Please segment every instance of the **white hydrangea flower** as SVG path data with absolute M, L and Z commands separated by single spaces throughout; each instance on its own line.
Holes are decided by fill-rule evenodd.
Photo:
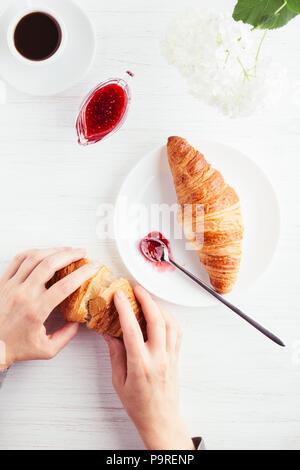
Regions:
M 272 109 L 278 103 L 288 86 L 288 80 L 286 70 L 280 65 L 275 63 L 270 59 L 257 58 L 263 31 L 252 31 L 248 25 L 233 20 L 230 14 L 209 12 L 197 9 L 188 11 L 175 17 L 169 26 L 163 45 L 164 53 L 169 63 L 177 67 L 181 74 L 186 77 L 191 93 L 208 104 L 216 106 L 225 114 L 233 117 L 242 116 L 248 116 L 254 112 L 263 109 Z

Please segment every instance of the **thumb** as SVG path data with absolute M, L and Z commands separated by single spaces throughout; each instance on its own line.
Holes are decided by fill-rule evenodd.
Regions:
M 50 350 L 52 351 L 52 355 L 57 355 L 76 335 L 78 331 L 79 325 L 78 323 L 67 323 L 64 327 L 58 330 L 53 334 L 48 336 L 48 338 L 50 345 Z
M 103 335 L 103 339 L 104 338 L 109 348 L 110 356 L 112 371 L 112 381 L 115 388 L 119 386 L 123 386 L 125 383 L 127 375 L 127 369 L 126 352 L 125 347 L 122 341 L 116 338 L 114 338 L 108 335 Z

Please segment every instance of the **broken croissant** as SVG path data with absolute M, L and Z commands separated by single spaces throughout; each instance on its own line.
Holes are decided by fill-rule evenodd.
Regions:
M 173 176 L 179 207 L 179 221 L 182 225 L 186 237 L 194 246 L 202 264 L 209 275 L 212 286 L 218 293 L 225 294 L 231 291 L 237 279 L 242 255 L 243 223 L 241 213 L 240 200 L 234 189 L 225 182 L 221 174 L 208 163 L 203 155 L 189 144 L 185 139 L 178 137 L 170 137 L 167 146 L 169 163 Z
M 122 290 L 128 298 L 143 333 L 144 338 L 146 338 L 146 323 L 141 308 L 134 295 L 133 290 L 128 280 L 124 279 L 111 280 L 112 271 L 105 266 L 101 266 L 98 272 L 94 277 L 87 281 L 78 289 L 60 304 L 59 308 L 64 315 L 66 321 L 73 322 L 86 323 L 88 328 L 100 334 L 107 334 L 114 337 L 121 338 L 122 332 L 118 313 L 114 305 L 114 295 L 118 290 Z M 86 258 L 77 261 L 57 272 L 48 284 L 49 287 L 71 273 L 89 262 Z

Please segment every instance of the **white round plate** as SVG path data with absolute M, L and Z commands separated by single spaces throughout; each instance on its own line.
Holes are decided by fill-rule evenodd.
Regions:
M 29 94 L 42 96 L 60 93 L 70 87 L 83 78 L 89 69 L 95 54 L 95 35 L 93 27 L 87 16 L 77 4 L 70 0 L 17 0 L 9 3 L 8 8 L 0 15 L 0 74 L 5 81 L 18 90 Z M 41 62 L 37 64 L 27 63 L 15 57 L 8 47 L 7 32 L 12 21 L 23 10 L 38 10 L 44 8 L 57 13 L 57 17 L 62 19 L 67 32 L 65 46 L 60 55 L 58 54 L 57 59 Z
M 165 213 L 163 217 L 155 222 L 149 215 L 151 206 L 154 214 L 157 213 L 157 204 L 174 204 L 177 200 L 167 156 L 167 151 L 165 146 L 153 151 L 143 158 L 129 174 L 121 188 L 117 201 L 115 215 L 115 235 L 118 248 L 124 263 L 136 280 L 153 294 L 166 301 L 180 305 L 195 307 L 215 305 L 217 301 L 179 271 L 158 273 L 151 264 L 146 261 L 139 251 L 139 240 L 152 231 L 161 231 L 170 240 L 173 254 L 175 260 L 203 280 L 209 283 L 208 277 L 201 265 L 198 257 L 184 238 L 173 237 L 174 232 Z M 277 246 L 280 229 L 280 212 L 276 195 L 268 178 L 252 160 L 236 149 L 217 143 L 199 141 L 193 143 L 205 156 L 209 163 L 219 170 L 227 182 L 235 188 L 241 200 L 245 231 L 243 246 L 243 258 L 238 279 L 234 290 L 225 297 L 234 302 L 242 290 L 250 286 L 263 272 L 269 264 Z M 177 221 L 173 225 L 178 227 Z M 141 210 L 144 214 L 141 218 Z

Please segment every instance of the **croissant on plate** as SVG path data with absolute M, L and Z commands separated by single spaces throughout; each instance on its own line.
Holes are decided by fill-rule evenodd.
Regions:
M 242 254 L 243 224 L 240 204 L 240 200 L 234 189 L 225 182 L 220 172 L 215 169 L 208 163 L 203 155 L 189 144 L 186 139 L 178 137 L 170 137 L 167 146 L 169 163 L 172 172 L 179 205 L 178 219 L 183 228 L 186 237 L 194 246 L 202 264 L 209 275 L 211 284 L 218 293 L 225 294 L 231 291 L 236 281 L 240 266 Z
M 88 328 L 100 334 L 107 334 L 114 337 L 121 338 L 122 334 L 121 326 L 119 320 L 119 316 L 114 304 L 114 295 L 118 290 L 122 290 L 128 298 L 142 331 L 144 337 L 146 340 L 146 323 L 140 305 L 136 299 L 132 288 L 128 280 L 122 278 L 115 280 L 111 280 L 112 272 L 110 269 L 103 265 L 94 277 L 87 281 L 78 289 L 60 304 L 59 308 L 67 321 L 73 322 L 86 323 Z M 48 284 L 49 287 L 71 273 L 89 262 L 86 258 L 73 263 L 57 272 Z

